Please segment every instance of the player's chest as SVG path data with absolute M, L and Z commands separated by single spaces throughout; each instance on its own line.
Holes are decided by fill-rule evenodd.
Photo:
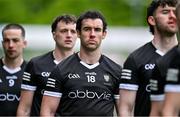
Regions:
M 20 72 L 13 74 L 11 74 L 5 71 L 1 73 L 0 78 L 0 89 L 4 91 L 8 91 L 9 90 L 14 91 L 12 90 L 20 89 L 20 87 L 22 80 L 22 74 L 24 74 Z
M 34 81 L 38 84 L 42 84 L 46 83 L 47 80 L 51 73 L 51 72 L 55 66 L 50 65 L 49 67 L 42 67 L 42 66 L 36 69 L 35 70 L 33 74 L 32 72 L 32 77 L 34 78 L 31 78 L 35 80 Z
M 70 87 L 78 87 L 76 86 L 85 88 L 88 87 L 112 87 L 117 83 L 119 83 L 114 79 L 116 79 L 112 74 L 111 72 L 105 70 L 95 69 L 91 70 L 86 69 L 79 71 L 80 70 L 76 70 L 68 72 L 65 75 L 65 87 L 69 88 Z

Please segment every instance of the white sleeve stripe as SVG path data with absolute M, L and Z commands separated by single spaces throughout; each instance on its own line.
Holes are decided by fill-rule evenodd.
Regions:
M 115 100 L 116 99 L 119 99 L 120 96 L 118 95 L 114 95 Z
M 120 89 L 124 89 L 137 91 L 138 89 L 138 85 L 132 84 L 120 84 L 119 87 Z
M 174 84 L 169 84 L 165 85 L 165 92 L 180 92 L 180 85 Z
M 55 81 L 55 79 L 49 78 L 48 77 L 48 81 L 56 82 Z
M 30 77 L 30 73 L 26 72 L 24 72 L 24 75 L 29 75 Z
M 44 94 L 43 95 L 56 97 L 61 97 L 62 95 L 62 93 L 60 93 L 49 91 L 44 91 Z
M 55 82 L 47 81 L 48 84 L 53 84 L 54 86 Z
M 165 95 L 163 94 L 159 94 L 161 95 L 151 95 L 150 97 L 152 102 L 153 101 L 163 101 L 165 97 Z
M 21 89 L 29 90 L 34 91 L 35 91 L 37 87 L 35 86 L 33 86 L 21 84 Z
M 131 74 L 129 73 L 123 73 L 120 75 L 127 76 L 131 76 Z
M 121 79 L 131 79 L 131 77 L 125 76 L 121 76 Z
M 54 89 L 55 85 L 47 84 L 46 84 L 47 87 L 53 87 Z
M 23 75 L 23 77 L 27 78 L 31 78 L 30 77 L 29 75 Z
M 128 69 L 123 69 L 122 72 L 124 72 L 131 73 L 132 71 Z
M 29 81 L 31 80 L 27 78 L 23 78 L 24 81 Z

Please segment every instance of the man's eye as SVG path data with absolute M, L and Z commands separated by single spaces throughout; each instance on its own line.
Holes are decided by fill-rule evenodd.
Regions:
M 95 28 L 95 31 L 100 32 L 103 30 L 100 28 Z
M 66 33 L 68 31 L 64 29 L 65 30 L 60 30 L 61 33 Z
M 162 11 L 163 14 L 168 14 L 170 12 L 167 10 Z
M 91 29 L 87 27 L 86 27 L 82 30 L 86 31 L 90 31 Z

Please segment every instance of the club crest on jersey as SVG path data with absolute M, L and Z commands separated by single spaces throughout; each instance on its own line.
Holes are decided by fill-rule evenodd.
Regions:
M 146 70 L 150 70 L 154 69 L 155 65 L 156 64 L 147 64 L 144 66 Z
M 49 77 L 49 76 L 51 72 L 43 72 L 40 74 L 44 77 Z
M 106 82 L 109 82 L 110 79 L 109 75 L 104 75 L 104 78 Z
M 69 73 L 68 76 L 69 79 L 79 79 L 80 78 L 79 74 L 73 73 Z

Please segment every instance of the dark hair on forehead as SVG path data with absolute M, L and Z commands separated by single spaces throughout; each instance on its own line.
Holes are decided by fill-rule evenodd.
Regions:
M 5 25 L 3 29 L 2 30 L 2 36 L 4 36 L 4 31 L 6 30 L 13 29 L 17 29 L 21 30 L 21 34 L 24 39 L 25 37 L 25 29 L 23 28 L 24 27 L 19 24 L 11 23 L 6 25 Z
M 147 15 L 146 19 L 150 29 L 150 31 L 153 35 L 154 34 L 154 30 L 153 26 L 149 24 L 148 19 L 149 16 L 153 16 L 154 13 L 159 6 L 165 7 L 167 5 L 172 7 L 176 7 L 177 1 L 178 0 L 152 0 L 152 1 L 148 8 L 147 9 Z
M 180 15 L 179 17 L 180 11 L 180 2 L 179 2 L 176 8 L 176 13 L 175 11 L 177 18 L 178 16 L 180 20 Z
M 65 22 L 67 24 L 71 23 L 75 24 L 76 22 L 76 17 L 74 15 L 68 14 L 64 14 L 66 15 L 62 15 L 55 18 L 51 26 L 51 31 L 54 32 L 56 30 L 57 26 L 58 23 L 61 22 Z
M 82 21 L 85 19 L 101 19 L 103 23 L 103 31 L 106 31 L 107 27 L 107 23 L 103 15 L 98 11 L 87 11 L 85 12 L 81 15 L 80 16 L 77 20 L 77 22 L 76 29 L 80 31 L 81 31 Z

